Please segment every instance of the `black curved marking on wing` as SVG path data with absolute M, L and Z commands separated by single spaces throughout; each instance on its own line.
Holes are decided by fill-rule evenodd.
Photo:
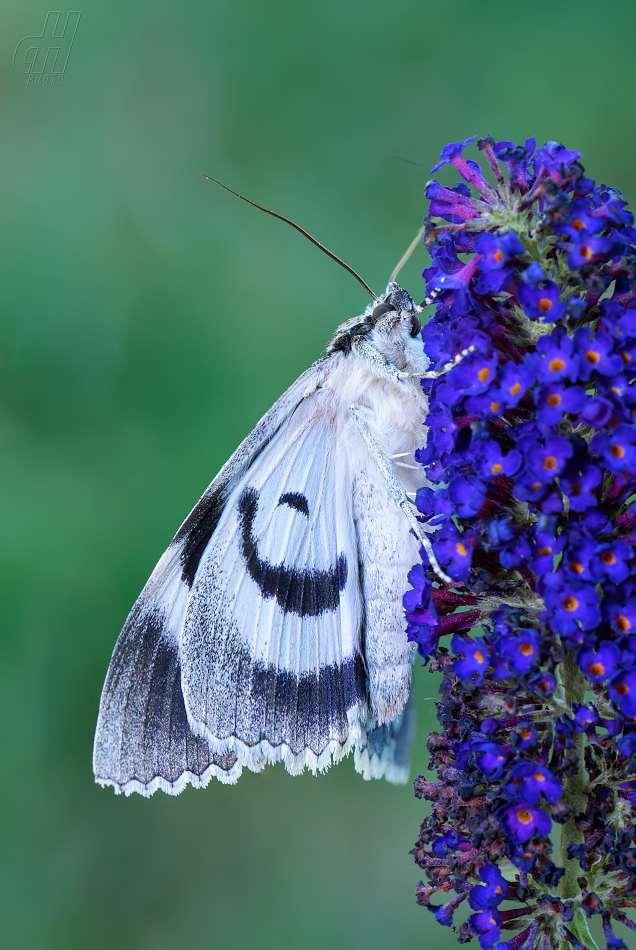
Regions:
M 285 505 L 304 514 L 308 519 L 309 513 L 308 502 L 306 496 L 300 493 L 294 492 L 289 492 L 282 495 L 281 496 L 278 503 L 280 505 Z
M 225 507 L 225 500 L 222 489 L 217 489 L 208 496 L 204 496 L 195 507 L 175 538 L 174 542 L 185 541 L 180 555 L 182 567 L 182 580 L 191 588 L 199 565 L 211 537 L 217 526 Z
M 249 574 L 257 584 L 264 597 L 275 597 L 283 612 L 292 612 L 302 617 L 319 615 L 329 610 L 336 610 L 339 605 L 339 596 L 347 582 L 347 562 L 344 554 L 339 555 L 337 565 L 327 570 L 309 570 L 301 571 L 281 565 L 273 565 L 260 558 L 253 532 L 253 525 L 258 506 L 258 492 L 252 488 L 245 488 L 239 500 L 238 507 L 241 530 L 241 551 L 246 563 Z
M 180 557 L 182 565 L 182 579 L 191 589 L 202 557 L 224 511 L 228 494 L 228 483 L 220 485 L 210 493 L 203 496 L 192 511 L 173 539 L 173 543 L 184 542 Z M 270 435 L 254 452 L 245 465 L 246 470 L 252 466 L 272 439 Z

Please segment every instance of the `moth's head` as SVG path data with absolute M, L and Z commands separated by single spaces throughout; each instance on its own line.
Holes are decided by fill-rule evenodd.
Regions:
M 365 310 L 365 320 L 371 324 L 376 334 L 389 336 L 397 333 L 402 336 L 405 330 L 411 338 L 417 338 L 421 330 L 421 323 L 419 317 L 420 309 L 409 294 L 396 283 L 391 282 L 383 295 Z
M 355 338 L 367 338 L 369 342 L 385 356 L 401 368 L 422 352 L 422 344 L 419 335 L 421 330 L 420 313 L 422 308 L 417 305 L 409 294 L 395 282 L 391 282 L 384 293 L 372 302 L 361 316 L 348 320 L 337 329 L 328 347 L 328 353 L 339 351 L 349 353 Z

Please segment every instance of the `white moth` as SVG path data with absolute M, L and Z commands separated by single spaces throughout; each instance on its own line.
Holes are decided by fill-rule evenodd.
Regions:
M 393 282 L 361 315 L 339 326 L 324 355 L 285 392 L 236 450 L 179 529 L 132 609 L 114 651 L 101 698 L 93 761 L 97 783 L 127 794 L 180 793 L 187 784 L 204 787 L 212 777 L 234 784 L 245 766 L 254 771 L 281 760 L 290 773 L 323 770 L 353 749 L 355 768 L 366 778 L 385 776 L 391 782 L 406 782 L 413 711 L 409 698 L 414 645 L 407 642 L 401 594 L 422 542 L 437 573 L 446 582 L 407 496 L 423 482 L 412 453 L 424 443 L 427 401 L 420 384 L 430 365 L 419 336 L 421 309 L 397 283 Z

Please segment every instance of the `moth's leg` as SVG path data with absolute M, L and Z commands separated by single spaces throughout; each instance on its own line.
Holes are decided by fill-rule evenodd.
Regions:
M 380 446 L 374 437 L 364 417 L 364 411 L 360 406 L 352 405 L 351 412 L 369 452 L 381 473 L 395 502 L 402 510 L 406 516 L 413 531 L 427 553 L 431 567 L 439 579 L 447 584 L 454 584 L 453 580 L 443 572 L 434 554 L 430 540 L 420 523 L 415 516 L 411 505 L 394 471 L 392 462 L 383 452 Z
M 367 340 L 358 338 L 352 343 L 352 348 L 356 354 L 375 376 L 386 379 L 397 384 L 406 379 L 417 378 L 421 379 L 438 378 L 451 370 L 468 355 L 475 350 L 475 345 L 463 350 L 450 361 L 437 371 L 410 373 L 401 370 L 388 360 Z
M 472 345 L 461 351 L 450 361 L 442 366 L 439 370 L 427 372 L 423 374 L 418 373 L 412 374 L 402 374 L 402 378 L 409 377 L 413 377 L 426 379 L 438 378 L 446 374 L 462 361 L 467 356 L 476 350 L 476 346 Z

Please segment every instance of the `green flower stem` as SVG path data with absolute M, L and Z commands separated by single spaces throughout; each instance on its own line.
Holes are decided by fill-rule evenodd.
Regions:
M 583 833 L 577 830 L 575 823 L 576 816 L 587 811 L 588 801 L 586 790 L 588 786 L 584 757 L 585 745 L 585 733 L 575 733 L 573 738 L 574 748 L 579 764 L 575 772 L 564 780 L 564 801 L 573 807 L 572 817 L 563 825 L 560 850 L 560 863 L 567 871 L 560 881 L 559 894 L 562 899 L 576 900 L 580 895 L 580 888 L 577 879 L 581 872 L 578 860 L 567 858 L 568 844 L 573 843 L 582 843 L 584 839 Z M 585 692 L 585 679 L 576 663 L 573 651 L 568 651 L 568 658 L 563 668 L 561 685 L 565 700 L 571 710 L 574 703 L 583 703 Z M 597 950 L 596 943 L 590 934 L 586 916 L 580 907 L 576 907 L 574 916 L 570 928 L 576 937 L 591 950 Z M 562 940 L 561 950 L 571 950 L 568 940 Z
M 598 950 L 598 945 L 590 933 L 587 918 L 584 912 L 579 908 L 575 913 L 574 917 L 569 927 L 573 933 L 584 945 L 592 950 Z M 571 950 L 571 946 L 568 941 L 565 945 L 567 950 Z
M 574 748 L 579 764 L 575 772 L 564 779 L 564 801 L 573 808 L 572 815 L 563 826 L 561 840 L 560 863 L 567 871 L 561 879 L 559 892 L 562 899 L 578 898 L 580 891 L 577 879 L 581 872 L 578 860 L 567 858 L 568 844 L 573 843 L 581 843 L 585 840 L 583 833 L 577 830 L 575 824 L 576 816 L 587 811 L 588 799 L 586 792 L 587 780 L 584 757 L 585 733 L 575 733 L 573 738 Z M 576 663 L 573 651 L 568 651 L 568 658 L 564 666 L 562 684 L 566 702 L 572 708 L 573 703 L 583 703 L 585 692 L 585 679 Z

